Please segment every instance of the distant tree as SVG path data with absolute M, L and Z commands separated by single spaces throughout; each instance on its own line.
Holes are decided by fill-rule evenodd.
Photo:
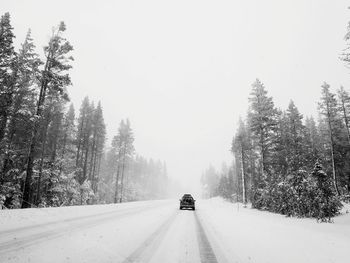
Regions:
M 133 155 L 135 150 L 133 145 L 134 139 L 133 133 L 128 118 L 126 121 L 122 120 L 119 126 L 118 133 L 114 138 L 113 146 L 115 147 L 117 155 L 117 166 L 116 185 L 114 202 L 116 203 L 118 200 L 119 182 L 120 184 L 120 193 L 119 202 L 123 202 L 123 198 L 125 183 L 125 175 L 126 167 L 130 161 Z M 119 181 L 120 178 L 120 183 Z
M 89 173 L 89 179 L 92 184 L 92 188 L 95 194 L 98 192 L 98 181 L 100 170 L 100 164 L 103 153 L 104 147 L 106 130 L 104 121 L 103 117 L 103 113 L 101 103 L 99 102 L 96 108 L 93 113 L 92 132 L 92 146 Z
M 93 125 L 95 108 L 93 102 L 90 102 L 88 97 L 85 97 L 80 108 L 80 113 L 78 119 L 77 143 L 76 158 L 76 176 L 77 180 L 81 186 L 81 204 L 83 201 L 83 186 L 86 180 L 91 179 L 91 176 L 89 179 L 89 173 L 88 171 L 89 163 L 91 163 L 91 156 L 93 156 L 93 150 L 92 152 L 93 142 Z
M 218 173 L 213 166 L 209 166 L 204 172 L 202 175 L 200 180 L 204 194 L 205 199 L 206 198 L 210 198 L 213 197 L 217 195 L 217 192 L 218 186 L 220 182 L 220 177 Z
M 246 204 L 247 200 L 247 171 L 246 167 L 247 157 L 247 152 L 249 149 L 249 143 L 247 133 L 247 129 L 242 119 L 239 119 L 238 129 L 235 136 L 233 140 L 231 151 L 235 156 L 237 161 L 236 162 L 238 161 L 240 168 L 242 187 L 242 201 L 245 205 Z

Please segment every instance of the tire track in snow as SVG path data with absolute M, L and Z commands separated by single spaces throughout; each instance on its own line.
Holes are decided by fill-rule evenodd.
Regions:
M 200 256 L 201 263 L 218 263 L 217 259 L 208 239 L 203 227 L 198 217 L 197 212 L 194 212 L 195 216 L 197 229 L 196 229 L 199 248 Z
M 121 263 L 146 263 L 150 261 L 156 249 L 157 249 L 164 238 L 170 227 L 177 217 L 179 213 L 178 209 L 175 213 L 171 214 L 171 216 L 154 232 L 131 254 Z
M 0 232 L 0 252 L 8 252 L 13 251 L 45 241 L 53 239 L 66 234 L 66 233 L 98 225 L 105 221 L 113 220 L 117 220 L 144 212 L 159 208 L 159 206 L 154 207 L 137 208 L 128 209 L 125 211 L 112 211 L 94 215 L 78 217 L 54 222 L 47 223 L 40 225 L 36 225 L 32 227 L 24 227 L 20 229 Z M 37 232 L 30 233 L 35 230 Z M 17 238 L 16 234 L 20 234 Z

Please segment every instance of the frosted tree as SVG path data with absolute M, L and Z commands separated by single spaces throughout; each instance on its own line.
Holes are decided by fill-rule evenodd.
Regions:
M 323 149 L 322 144 L 323 144 L 320 132 L 315 121 L 313 117 L 306 117 L 305 120 L 305 133 L 304 137 L 305 139 L 305 143 L 304 145 L 306 153 L 305 160 L 309 165 L 310 168 L 318 159 L 322 159 L 322 153 Z
M 99 177 L 101 160 L 104 148 L 106 130 L 104 121 L 103 117 L 103 113 L 101 103 L 99 102 L 96 108 L 93 113 L 92 128 L 92 136 L 91 155 L 89 169 L 89 179 L 91 182 L 94 193 L 98 193 L 98 179 Z
M 287 122 L 287 132 L 286 130 L 287 136 L 286 146 L 287 152 L 287 159 L 289 171 L 295 172 L 304 167 L 305 158 L 303 147 L 304 149 L 304 140 L 305 128 L 302 122 L 303 116 L 299 112 L 293 101 L 291 101 L 286 112 Z
M 26 208 L 31 207 L 33 189 L 32 188 L 33 167 L 35 159 L 36 148 L 38 140 L 38 134 L 43 111 L 48 91 L 52 90 L 56 92 L 60 95 L 64 95 L 64 89 L 72 83 L 67 72 L 71 67 L 69 63 L 73 58 L 69 54 L 73 49 L 72 45 L 62 36 L 66 28 L 65 24 L 62 21 L 59 26 L 53 29 L 52 34 L 48 45 L 44 47 L 44 51 L 46 59 L 43 71 L 42 70 L 39 82 L 40 86 L 40 90 L 38 99 L 36 112 L 34 118 L 34 123 L 31 136 L 28 156 L 27 160 L 26 175 L 23 194 L 22 208 Z
M 239 165 L 240 169 L 242 188 L 242 200 L 245 205 L 247 201 L 247 167 L 246 169 L 247 163 L 247 152 L 249 149 L 249 143 L 247 135 L 247 128 L 241 118 L 238 125 L 238 129 L 232 143 L 232 147 L 231 150 L 232 152 L 235 156 L 236 162 Z
M 123 197 L 125 184 L 126 170 L 127 166 L 131 159 L 134 154 L 135 149 L 133 144 L 134 140 L 133 133 L 128 118 L 126 121 L 122 120 L 119 126 L 118 133 L 113 140 L 113 146 L 116 150 L 116 162 L 117 170 L 115 186 L 115 193 L 114 202 L 116 203 L 118 200 L 118 193 L 120 189 L 119 203 L 124 201 Z
M 10 23 L 10 13 L 6 13 L 1 16 L 0 23 L 0 141 L 2 141 L 5 132 L 5 128 L 7 121 L 10 108 L 12 104 L 13 95 L 14 91 L 14 75 L 13 71 L 15 66 L 15 62 L 16 54 L 14 50 L 13 43 L 14 36 L 12 27 Z
M 322 166 L 318 163 L 316 163 L 313 171 L 311 175 L 315 182 L 312 189 L 312 198 L 310 201 L 311 206 L 310 211 L 311 215 L 322 221 L 331 221 L 331 218 L 338 214 L 342 206 L 342 205 L 338 197 L 334 191 L 334 187 L 333 183 L 331 179 L 323 170 Z
M 0 156 L 1 170 L 1 177 L 4 177 L 11 167 L 10 163 L 18 163 L 19 151 L 24 153 L 23 149 L 27 148 L 24 144 L 18 145 L 19 141 L 25 141 L 23 138 L 26 138 L 26 131 L 31 124 L 30 115 L 34 104 L 33 98 L 34 93 L 31 87 L 35 82 L 38 75 L 38 68 L 41 62 L 34 50 L 35 48 L 29 29 L 23 44 L 17 55 L 14 59 L 11 67 L 12 69 L 12 75 L 8 82 L 7 93 L 6 107 L 3 126 L 0 144 L 1 144 Z M 20 125 L 27 122 L 27 127 L 22 131 Z M 21 136 L 22 140 L 16 140 L 16 134 Z
M 277 124 L 276 117 L 277 119 L 277 113 L 272 98 L 267 95 L 267 92 L 263 84 L 257 79 L 252 85 L 252 92 L 250 93 L 249 102 L 248 124 L 252 133 L 253 140 L 256 142 L 259 154 L 259 166 L 260 170 L 258 174 L 256 189 L 254 194 L 257 194 L 256 190 L 262 190 L 267 186 L 271 185 L 271 156 L 274 139 L 274 134 Z M 254 202 L 253 200 L 253 205 L 261 206 Z M 260 198 L 257 195 L 254 199 Z
M 329 84 L 325 83 L 321 86 L 322 88 L 322 94 L 319 106 L 320 113 L 323 115 L 327 124 L 327 130 L 329 142 L 331 158 L 332 172 L 334 186 L 338 195 L 339 195 L 338 181 L 337 174 L 335 158 L 335 136 L 339 131 L 339 121 L 337 107 L 337 102 L 334 94 L 330 92 L 330 88 Z

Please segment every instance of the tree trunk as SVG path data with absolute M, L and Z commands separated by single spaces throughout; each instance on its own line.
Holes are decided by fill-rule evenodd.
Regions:
M 96 188 L 97 182 L 96 173 L 98 158 L 98 146 L 97 148 L 98 142 L 98 138 L 96 141 L 96 147 L 94 155 L 94 159 L 92 161 L 92 172 L 91 170 L 92 176 L 91 174 L 92 182 L 92 188 L 95 194 L 97 191 L 97 186 Z
M 123 199 L 123 194 L 124 182 L 124 178 L 125 164 L 126 150 L 124 147 L 123 158 L 122 171 L 121 184 L 121 188 L 120 203 L 122 203 Z
M 245 172 L 244 161 L 244 157 L 243 146 L 241 145 L 241 168 L 242 184 L 242 198 L 243 204 L 245 207 L 246 203 L 246 193 Z

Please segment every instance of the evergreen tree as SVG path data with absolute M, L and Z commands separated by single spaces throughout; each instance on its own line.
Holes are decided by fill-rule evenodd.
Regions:
M 315 121 L 313 117 L 307 117 L 305 120 L 305 135 L 304 133 L 305 143 L 304 145 L 306 157 L 305 155 L 305 160 L 308 165 L 309 168 L 313 168 L 310 166 L 313 165 L 318 160 L 324 159 L 322 157 L 323 146 L 322 148 L 322 146 L 323 142 L 321 138 L 321 135 Z
M 36 80 L 38 72 L 38 68 L 41 62 L 34 50 L 35 48 L 29 30 L 25 40 L 17 56 L 14 57 L 11 68 L 12 72 L 11 77 L 7 80 L 8 85 L 6 89 L 6 93 L 2 93 L 6 98 L 6 107 L 3 112 L 4 119 L 0 145 L 0 195 L 8 196 L 10 198 L 5 198 L 5 202 L 8 207 L 16 206 L 20 202 L 10 197 L 14 196 L 20 197 L 21 174 L 24 164 L 27 152 L 28 144 L 28 140 L 30 136 L 29 129 L 33 125 L 32 116 L 35 107 L 34 96 L 34 91 L 32 87 Z M 12 194 L 5 194 L 10 190 Z
M 13 29 L 10 22 L 10 13 L 5 13 L 0 20 L 0 142 L 3 139 L 9 111 L 12 104 L 12 97 L 14 92 L 12 82 L 13 77 L 14 63 L 16 55 L 13 45 L 14 34 L 12 33 Z
M 236 164 L 238 164 L 240 168 L 241 179 L 242 185 L 242 200 L 245 205 L 247 201 L 247 168 L 246 170 L 247 162 L 247 151 L 249 150 L 249 146 L 247 134 L 247 130 L 243 121 L 240 119 L 239 121 L 238 128 L 237 132 L 233 140 L 231 151 L 235 155 L 236 159 Z
M 335 146 L 336 142 L 336 134 L 339 133 L 339 127 L 340 125 L 338 115 L 337 106 L 337 102 L 334 94 L 329 91 L 330 86 L 325 82 L 322 86 L 322 93 L 321 100 L 319 104 L 320 113 L 323 115 L 327 124 L 327 134 L 328 132 L 330 150 L 331 158 L 333 181 L 336 191 L 338 195 L 340 194 L 338 186 L 338 182 L 336 164 L 335 158 L 336 158 Z
M 334 183 L 330 177 L 323 171 L 322 166 L 317 162 L 313 171 L 312 176 L 315 182 L 313 186 L 313 197 L 312 210 L 311 212 L 313 216 L 322 221 L 330 221 L 332 216 L 333 217 L 338 214 L 342 206 L 342 205 L 334 189 Z
M 39 128 L 48 91 L 52 90 L 56 92 L 60 95 L 65 95 L 65 88 L 72 83 L 67 72 L 72 66 L 67 63 L 73 58 L 68 56 L 68 54 L 73 48 L 67 40 L 62 35 L 66 29 L 65 25 L 62 21 L 58 28 L 53 30 L 53 34 L 49 42 L 48 46 L 44 47 L 46 59 L 45 65 L 40 78 L 40 90 L 35 117 L 35 121 L 31 136 L 26 171 L 26 175 L 23 194 L 22 208 L 26 208 L 31 207 L 33 189 L 32 188 L 32 183 L 33 167 L 35 159 Z
M 105 138 L 105 134 L 106 134 L 101 103 L 99 102 L 93 114 L 93 120 L 92 151 L 90 164 L 89 179 L 92 183 L 92 188 L 95 194 L 97 192 L 98 181 L 100 170 L 100 165 L 103 152 L 104 148 Z
M 305 161 L 304 144 L 304 140 L 305 128 L 302 122 L 303 116 L 300 114 L 293 101 L 291 101 L 286 112 L 287 121 L 288 121 L 286 133 L 287 140 L 286 143 L 287 154 L 288 170 L 294 172 L 295 172 L 302 168 L 305 168 Z
M 120 190 L 119 203 L 124 201 L 123 197 L 125 184 L 125 177 L 127 166 L 131 159 L 134 153 L 134 145 L 133 147 L 134 138 L 132 130 L 128 118 L 126 121 L 122 120 L 119 127 L 118 131 L 118 135 L 115 136 L 113 140 L 113 146 L 116 150 L 117 166 L 117 172 L 115 186 L 115 193 L 114 202 L 116 203 L 118 200 L 119 187 L 120 185 Z
M 253 139 L 258 147 L 259 155 L 259 169 L 258 177 L 256 180 L 257 184 L 254 190 L 254 196 L 252 201 L 254 207 L 263 207 L 262 197 L 268 195 L 268 186 L 270 186 L 273 179 L 271 173 L 272 158 L 271 151 L 274 141 L 274 134 L 277 124 L 277 113 L 272 98 L 267 96 L 267 92 L 263 84 L 257 79 L 252 86 L 252 91 L 249 98 L 250 106 L 248 116 L 248 123 L 253 136 Z

